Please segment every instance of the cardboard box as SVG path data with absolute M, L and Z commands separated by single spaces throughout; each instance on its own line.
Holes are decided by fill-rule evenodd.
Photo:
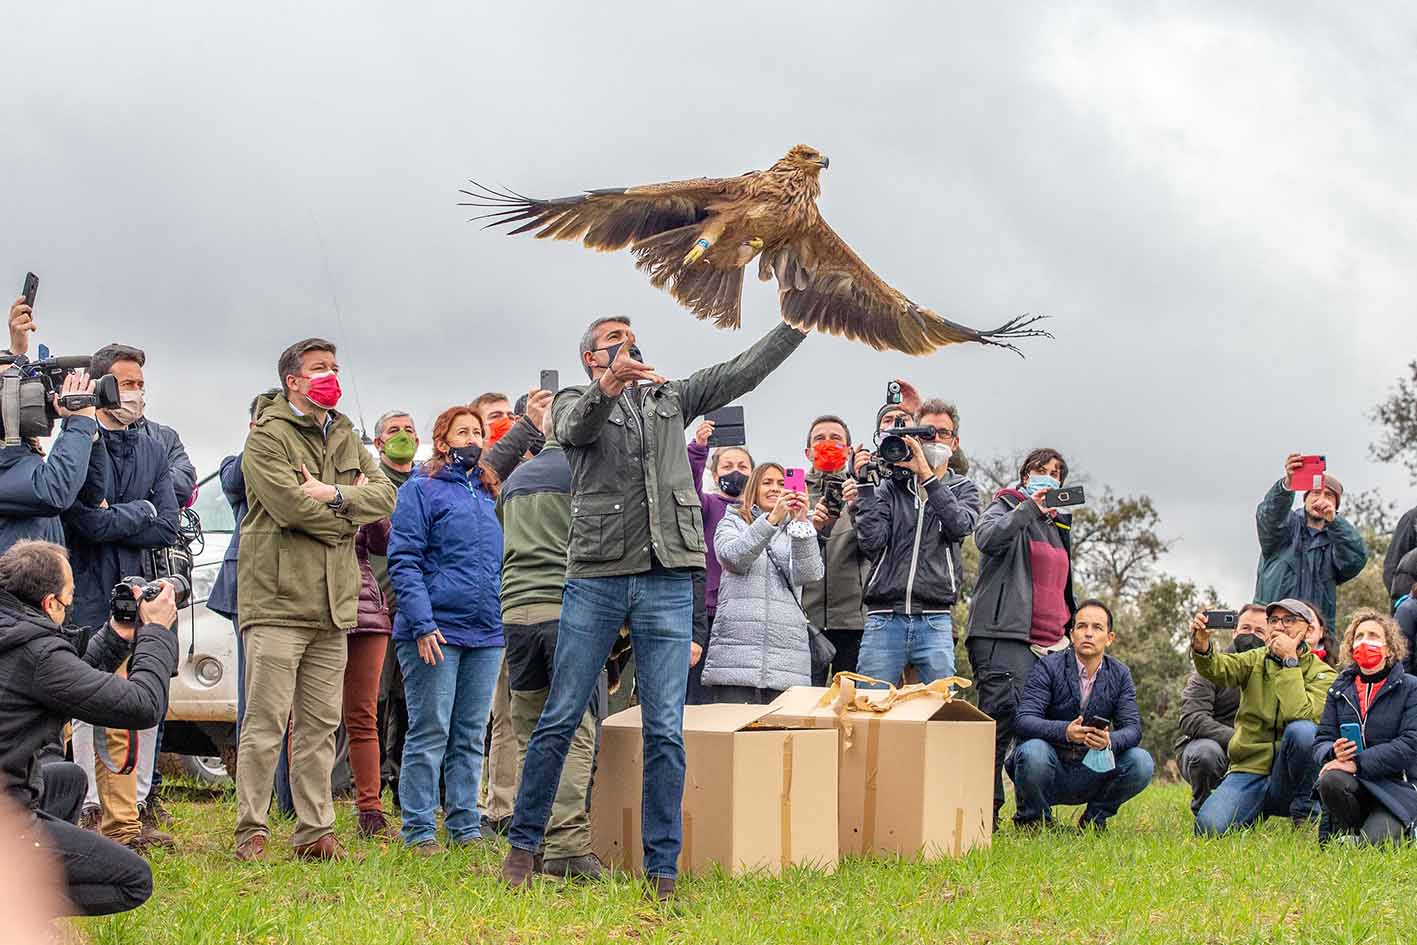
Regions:
M 711 705 L 684 707 L 686 774 L 683 801 L 683 844 L 679 861 L 680 872 L 696 872 L 714 863 L 733 874 L 762 869 L 778 875 L 785 866 L 797 864 L 833 870 L 838 858 L 837 834 L 831 827 L 837 816 L 837 735 L 808 724 L 790 725 L 773 720 L 755 728 L 772 710 L 769 706 Z M 621 870 L 640 872 L 643 866 L 642 813 L 643 754 L 640 707 L 635 706 L 604 721 L 592 803 L 592 847 L 603 862 Z
M 788 725 L 811 724 L 839 731 L 839 841 L 841 854 L 887 854 L 959 857 L 970 850 L 991 845 L 995 722 L 971 704 L 924 692 L 881 713 L 853 710 L 845 712 L 840 721 L 830 707 L 819 705 L 828 689 L 800 687 L 788 690 L 774 702 L 771 718 Z M 884 690 L 857 690 L 874 701 L 886 694 Z

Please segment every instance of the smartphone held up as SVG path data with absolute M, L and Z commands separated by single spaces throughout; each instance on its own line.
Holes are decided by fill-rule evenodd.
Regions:
M 788 492 L 804 493 L 807 491 L 805 470 L 802 468 L 787 468 L 784 474 L 784 489 Z
M 1302 464 L 1291 472 L 1287 486 L 1290 491 L 1297 492 L 1307 492 L 1323 489 L 1326 469 L 1326 459 L 1324 455 L 1304 455 L 1299 457 Z

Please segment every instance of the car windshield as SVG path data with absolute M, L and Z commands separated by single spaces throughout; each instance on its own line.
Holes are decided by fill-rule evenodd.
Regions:
M 234 515 L 222 489 L 218 473 L 213 473 L 199 482 L 197 499 L 192 507 L 199 517 L 204 533 L 230 533 L 234 531 Z

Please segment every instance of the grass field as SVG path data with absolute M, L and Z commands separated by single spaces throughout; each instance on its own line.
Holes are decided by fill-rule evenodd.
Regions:
M 830 876 L 800 869 L 780 878 L 711 875 L 685 880 L 675 904 L 659 907 L 629 877 L 587 887 L 541 882 L 532 892 L 516 894 L 501 888 L 498 877 L 503 841 L 425 861 L 394 845 L 354 841 L 352 809 L 340 805 L 338 830 L 356 856 L 350 862 L 313 866 L 295 863 L 286 852 L 280 827 L 270 862 L 240 865 L 231 858 L 232 797 L 179 787 L 173 804 L 182 852 L 153 854 L 156 894 L 145 907 L 128 915 L 81 923 L 90 941 L 104 945 L 224 943 L 362 943 L 582 942 L 867 943 L 970 942 L 1008 943 L 1137 942 L 1408 942 L 1417 891 L 1417 850 L 1318 849 L 1312 832 L 1296 833 L 1287 820 L 1271 821 L 1253 834 L 1214 841 L 1193 840 L 1185 788 L 1157 785 L 1126 807 L 1106 835 L 1019 835 L 1006 826 L 991 848 L 954 861 L 849 860 Z

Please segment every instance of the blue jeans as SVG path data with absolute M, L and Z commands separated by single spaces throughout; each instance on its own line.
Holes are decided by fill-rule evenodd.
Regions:
M 414 640 L 396 640 L 394 644 L 404 679 L 409 722 L 404 746 L 399 787 L 403 839 L 409 846 L 435 840 L 440 777 L 444 786 L 444 825 L 450 844 L 476 840 L 480 835 L 480 815 L 477 807 L 485 738 L 496 682 L 500 674 L 504 651 L 502 646 L 468 647 L 442 643 L 443 662 L 430 667 L 420 657 Z
M 892 614 L 868 614 L 862 636 L 857 666 L 859 673 L 894 684 L 899 682 L 907 664 L 914 666 L 921 682 L 928 683 L 954 675 L 955 661 L 952 616 L 948 613 L 935 613 L 920 615 Z
M 1096 772 L 1079 762 L 1072 763 L 1061 760 L 1054 745 L 1041 739 L 1030 739 L 1017 746 L 1012 758 L 1010 775 L 1015 785 L 1017 809 L 1014 822 L 1020 825 L 1052 821 L 1052 804 L 1086 805 L 1079 825 L 1094 824 L 1102 826 L 1123 804 L 1143 791 L 1151 782 L 1155 765 L 1149 753 L 1137 746 L 1115 755 L 1115 768 L 1106 772 Z
M 1251 827 L 1263 817 L 1288 815 L 1293 818 L 1307 818 L 1311 812 L 1318 768 L 1312 749 L 1316 734 L 1316 724 L 1306 720 L 1288 722 L 1268 776 L 1232 771 L 1221 782 L 1196 813 L 1195 830 L 1196 836 L 1218 836 L 1230 830 Z
M 675 878 L 682 839 L 681 809 L 685 774 L 685 757 L 682 726 L 693 615 L 692 579 L 688 572 L 654 571 L 635 575 L 569 579 L 566 583 L 549 697 L 527 749 L 509 840 L 516 849 L 533 852 L 540 849 L 571 740 L 586 710 L 619 629 L 628 623 L 634 652 L 636 684 L 643 720 L 644 756 L 642 818 L 645 872 L 651 876 Z

